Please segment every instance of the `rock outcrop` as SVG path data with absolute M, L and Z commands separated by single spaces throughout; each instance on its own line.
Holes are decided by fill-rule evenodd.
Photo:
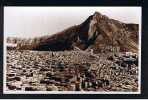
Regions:
M 31 39 L 12 39 L 14 43 L 18 44 L 17 45 L 16 49 L 27 50 L 25 49 L 33 50 L 50 51 L 54 51 L 73 50 L 75 46 L 82 50 L 91 49 L 93 49 L 97 54 L 97 52 L 112 51 L 124 51 L 138 52 L 138 34 L 139 30 L 138 28 L 138 24 L 128 24 L 112 19 L 111 19 L 108 17 L 99 13 L 100 12 L 95 12 L 95 13 L 87 18 L 82 24 L 73 26 L 66 29 L 61 32 L 55 34 L 51 36 L 45 36 L 37 38 Z

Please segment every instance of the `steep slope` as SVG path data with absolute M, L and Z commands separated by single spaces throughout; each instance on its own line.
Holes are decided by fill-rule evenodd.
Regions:
M 96 12 L 94 15 L 94 19 L 98 20 L 97 21 L 96 28 L 97 26 L 96 30 L 99 34 L 95 42 L 92 46 L 92 47 L 96 52 L 100 50 L 105 50 L 103 51 L 107 50 L 111 51 L 111 49 L 120 49 L 118 50 L 120 51 L 128 51 L 137 52 L 138 50 L 138 25 L 136 24 L 126 24 L 119 21 L 113 19 L 109 19 L 107 16 L 103 15 L 99 14 L 101 13 Z M 119 51 L 117 50 L 115 50 L 117 51 Z
M 58 33 L 51 36 L 44 36 L 39 38 L 29 39 L 25 41 L 23 38 L 19 43 L 16 39 L 17 47 L 17 49 L 22 49 L 41 50 L 50 50 L 55 51 L 68 50 L 72 50 L 75 46 L 81 49 L 81 50 L 92 49 L 97 53 L 99 52 L 112 51 L 115 49 L 117 51 L 128 51 L 137 52 L 138 50 L 138 33 L 139 29 L 138 28 L 138 24 L 129 24 L 123 23 L 119 21 L 112 19 L 108 18 L 107 16 L 103 15 L 98 12 L 95 12 L 95 13 L 87 18 L 82 24 L 70 27 L 71 28 L 66 29 L 63 31 Z

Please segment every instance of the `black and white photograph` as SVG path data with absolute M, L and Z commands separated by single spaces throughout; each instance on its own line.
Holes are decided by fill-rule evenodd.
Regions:
M 6 6 L 4 9 L 4 34 L 3 75 L 3 93 L 6 94 L 54 94 L 64 94 L 62 93 L 71 94 L 141 94 L 141 22 L 141 15 L 142 17 L 141 7 L 132 7 L 128 6 L 124 7 L 120 6 L 116 7 L 112 6 L 104 7 L 100 6 L 95 6 L 63 7 L 65 6 L 59 7 L 41 7 L 37 6 L 35 7 L 31 6 L 27 7 L 19 6 L 18 7 L 12 6 Z

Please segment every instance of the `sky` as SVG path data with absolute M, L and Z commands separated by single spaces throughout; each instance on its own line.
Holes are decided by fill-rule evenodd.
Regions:
M 61 31 L 71 26 L 80 24 L 81 23 L 87 19 L 90 15 L 94 14 L 95 11 L 97 11 L 111 18 L 127 23 L 132 23 L 141 24 L 141 7 L 22 7 L 18 7 L 12 6 L 14 7 L 8 6 L 10 7 L 4 7 L 4 32 L 5 36 L 20 37 L 26 38 L 30 38 L 42 36 L 47 35 L 51 35 Z

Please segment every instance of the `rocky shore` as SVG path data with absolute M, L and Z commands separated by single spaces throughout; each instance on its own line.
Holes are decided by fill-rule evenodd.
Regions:
M 79 51 L 62 51 L 58 52 L 46 51 L 41 51 L 19 50 L 7 50 L 6 61 L 6 83 L 7 91 L 12 90 L 10 91 L 15 91 L 19 90 L 24 91 L 124 91 L 129 92 L 134 91 L 138 91 L 138 86 L 139 88 L 138 81 L 138 74 L 139 69 L 138 68 L 138 58 L 136 54 L 128 55 L 124 54 L 126 53 L 121 53 L 117 55 L 112 56 L 112 54 L 111 53 L 101 54 L 93 54 L 89 52 Z

